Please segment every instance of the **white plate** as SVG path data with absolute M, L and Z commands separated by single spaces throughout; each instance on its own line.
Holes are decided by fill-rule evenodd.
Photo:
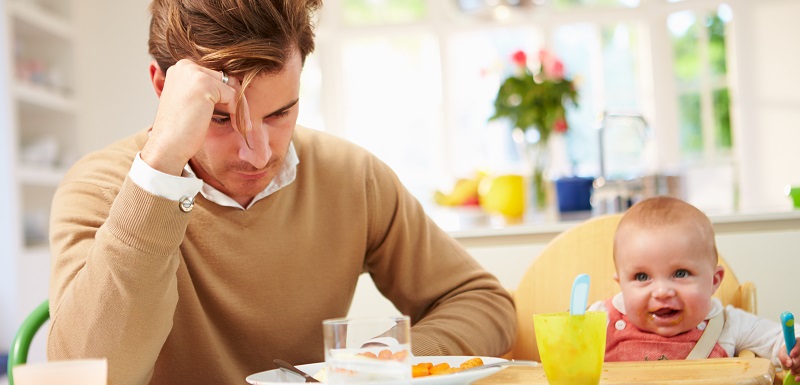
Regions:
M 414 378 L 410 381 L 412 385 L 462 385 L 467 384 L 497 372 L 503 368 L 499 367 L 494 367 L 463 373 L 458 372 L 450 374 Z M 246 377 L 246 381 L 250 384 L 257 385 L 271 385 L 288 383 L 293 382 L 304 382 L 298 375 L 287 374 L 285 371 L 278 369 L 267 371 L 256 373 Z M 418 356 L 410 358 L 412 365 L 424 362 L 430 362 L 435 365 L 441 363 L 448 363 L 451 367 L 455 367 L 476 356 Z M 314 364 L 297 365 L 298 368 L 311 375 L 314 375 L 324 367 L 324 363 L 312 363 Z M 485 364 L 497 362 L 508 361 L 504 359 L 495 357 L 480 357 Z

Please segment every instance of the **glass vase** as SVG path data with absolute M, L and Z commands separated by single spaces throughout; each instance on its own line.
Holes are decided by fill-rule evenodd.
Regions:
M 550 155 L 549 147 L 546 142 L 539 141 L 539 142 L 529 145 L 529 156 L 531 168 L 532 186 L 532 203 L 533 207 L 536 212 L 546 212 L 552 199 L 550 195 L 549 177 Z
M 554 188 L 551 179 L 551 175 L 550 168 L 552 164 L 551 155 L 551 150 L 548 142 L 541 140 L 535 135 L 527 135 L 519 129 L 515 129 L 513 135 L 514 141 L 517 146 L 527 174 L 530 178 L 530 192 L 529 197 L 530 207 L 533 213 L 546 214 L 553 208 L 554 198 Z M 533 141 L 530 136 L 534 136 Z

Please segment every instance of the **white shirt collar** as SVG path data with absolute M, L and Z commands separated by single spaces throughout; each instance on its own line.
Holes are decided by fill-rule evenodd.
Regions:
M 300 163 L 293 142 L 290 142 L 286 156 L 280 171 L 267 186 L 263 191 L 256 195 L 246 208 L 242 206 L 232 198 L 221 192 L 207 183 L 203 183 L 200 193 L 208 200 L 223 206 L 238 208 L 245 210 L 250 208 L 255 202 L 268 196 L 293 182 L 296 178 L 297 165 Z M 183 176 L 197 178 L 197 176 L 188 163 L 184 168 Z

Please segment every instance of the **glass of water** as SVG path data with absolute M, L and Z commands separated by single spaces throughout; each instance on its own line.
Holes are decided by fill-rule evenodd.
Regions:
M 410 321 L 408 316 L 386 316 L 384 317 L 349 318 L 330 319 L 323 322 L 325 357 L 326 382 L 331 385 L 344 384 L 367 384 L 396 385 L 409 384 L 411 377 L 411 366 L 410 362 L 411 348 Z

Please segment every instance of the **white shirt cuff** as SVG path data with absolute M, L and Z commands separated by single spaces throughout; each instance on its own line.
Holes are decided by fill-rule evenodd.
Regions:
M 199 193 L 203 185 L 203 181 L 195 177 L 190 177 L 176 176 L 164 173 L 154 169 L 141 159 L 140 152 L 136 154 L 128 176 L 141 188 L 155 195 L 171 200 L 178 201 L 182 198 L 187 197 L 192 198 Z

